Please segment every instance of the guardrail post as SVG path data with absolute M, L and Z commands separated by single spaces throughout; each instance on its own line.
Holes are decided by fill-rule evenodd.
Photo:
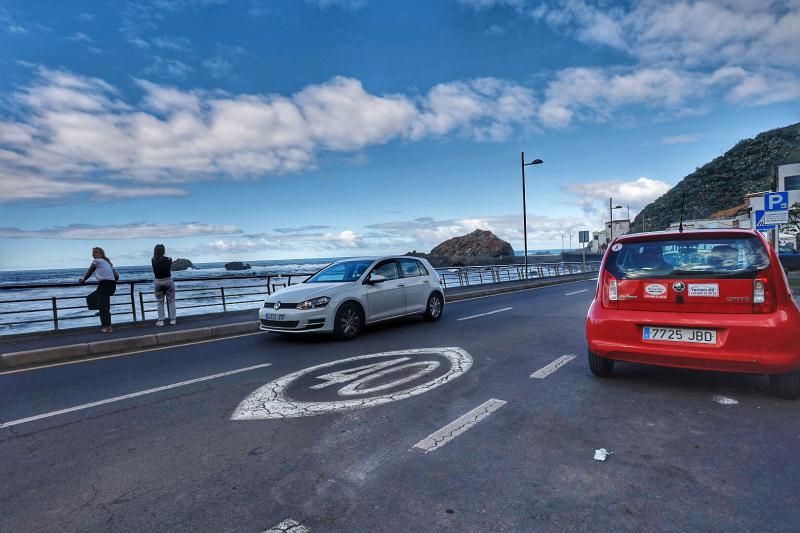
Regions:
M 267 295 L 271 295 L 271 290 L 270 283 L 271 277 L 269 274 L 266 278 L 267 288 Z
M 135 305 L 134 284 L 133 282 L 129 283 L 130 291 L 130 295 L 131 313 L 133 321 L 135 324 L 137 321 Z
M 221 296 L 222 300 L 223 312 L 227 312 L 226 300 L 225 296 L 224 287 L 220 287 Z
M 51 297 L 52 307 L 54 330 L 59 330 L 57 299 L 56 297 Z
M 144 303 L 143 292 L 141 291 L 139 292 L 140 308 L 142 322 L 146 319 L 145 316 L 145 308 Z

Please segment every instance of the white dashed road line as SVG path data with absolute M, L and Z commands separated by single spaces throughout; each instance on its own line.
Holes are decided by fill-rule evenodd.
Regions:
M 560 357 L 551 363 L 533 373 L 530 377 L 533 378 L 543 379 L 557 370 L 576 357 L 576 355 L 572 354 L 567 354 Z
M 582 293 L 587 292 L 590 290 L 588 289 L 585 289 L 577 291 L 566 293 L 565 292 L 565 296 L 569 296 Z
M 423 449 L 425 453 L 429 453 L 446 444 L 462 433 L 466 431 L 498 409 L 508 402 L 496 399 L 491 399 L 440 429 L 414 445 L 414 448 Z
M 509 307 L 497 310 L 479 314 L 469 316 L 457 319 L 459 320 L 457 321 L 462 321 L 490 315 L 506 311 L 512 310 L 514 308 L 510 307 Z
M 287 519 L 265 531 L 262 533 L 308 533 L 310 530 L 298 522 L 292 519 Z
M 68 408 L 21 419 L 15 420 L 0 424 L 0 429 L 18 425 L 37 420 L 77 411 L 124 400 L 192 384 L 261 368 L 271 366 L 271 363 L 266 363 L 203 377 L 159 387 L 89 403 Z

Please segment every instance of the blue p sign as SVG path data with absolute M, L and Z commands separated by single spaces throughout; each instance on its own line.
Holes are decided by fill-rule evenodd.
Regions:
M 788 210 L 788 192 L 773 192 L 765 194 L 764 199 L 765 211 L 779 211 Z

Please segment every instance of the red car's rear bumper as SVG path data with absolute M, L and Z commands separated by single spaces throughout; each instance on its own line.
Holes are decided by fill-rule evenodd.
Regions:
M 795 306 L 780 308 L 772 314 L 717 314 L 626 311 L 603 308 L 599 301 L 593 301 L 587 319 L 587 339 L 589 350 L 599 356 L 617 360 L 665 366 L 719 371 L 763 373 L 784 373 L 800 368 L 800 313 Z M 713 329 L 717 330 L 717 345 L 647 340 L 642 339 L 644 326 L 658 326 Z

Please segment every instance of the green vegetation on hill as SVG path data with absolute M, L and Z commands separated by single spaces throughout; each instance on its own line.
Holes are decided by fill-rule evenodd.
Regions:
M 790 154 L 800 149 L 800 123 L 764 132 L 751 139 L 742 140 L 727 152 L 688 175 L 672 189 L 649 205 L 632 222 L 632 231 L 641 231 L 643 218 L 647 217 L 647 231 L 665 229 L 670 223 L 679 221 L 682 196 L 685 192 L 684 220 L 705 218 L 713 213 L 741 205 L 745 194 L 770 190 L 772 185 L 773 166 L 786 162 Z

